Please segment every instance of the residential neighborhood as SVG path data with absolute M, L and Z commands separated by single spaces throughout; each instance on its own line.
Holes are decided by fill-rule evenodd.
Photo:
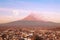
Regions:
M 60 31 L 56 31 L 48 30 L 38 30 L 40 31 L 32 30 L 14 30 L 8 29 L 10 30 L 6 30 L 2 32 L 0 32 L 0 40 L 60 40 Z

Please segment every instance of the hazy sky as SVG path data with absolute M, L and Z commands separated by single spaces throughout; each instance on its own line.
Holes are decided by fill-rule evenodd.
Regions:
M 56 22 L 60 23 L 60 0 L 0 0 L 0 23 L 3 23 L 13 21 L 22 19 L 27 16 L 31 13 L 34 13 L 38 15 L 38 16 L 43 18 L 44 20 L 49 21 Z

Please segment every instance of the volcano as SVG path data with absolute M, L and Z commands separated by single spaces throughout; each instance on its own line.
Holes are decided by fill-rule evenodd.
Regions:
M 30 21 L 43 21 L 40 19 L 38 19 L 34 16 L 37 16 L 35 14 L 31 14 L 29 15 L 23 19 L 21 20 Z
M 49 21 L 45 21 L 40 18 L 41 19 L 37 19 L 38 17 L 37 18 L 35 14 L 31 14 L 26 17 L 24 19 L 12 22 L 3 24 L 0 24 L 0 27 L 12 27 L 12 28 L 16 27 L 20 27 L 27 28 L 25 27 L 30 28 L 35 28 L 38 29 L 36 28 L 44 29 L 48 29 L 57 28 L 55 27 L 60 28 L 60 23 L 51 22 Z

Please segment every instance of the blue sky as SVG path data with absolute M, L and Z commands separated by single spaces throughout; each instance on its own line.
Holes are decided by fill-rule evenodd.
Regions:
M 15 20 L 15 17 L 17 17 L 18 18 L 19 17 L 20 18 L 20 17 L 22 18 L 26 16 L 32 11 L 33 13 L 35 11 L 40 13 L 35 13 L 39 15 L 39 14 L 42 14 L 44 16 L 44 19 L 47 19 L 48 21 L 60 22 L 59 20 L 60 20 L 59 17 L 60 17 L 60 0 L 0 0 L 0 16 L 1 16 L 1 18 L 7 17 L 5 19 L 8 17 L 8 18 L 11 19 L 11 18 L 9 18 L 9 17 L 14 17 L 12 18 L 13 19 Z M 19 12 L 19 10 L 22 10 L 23 11 L 23 13 L 21 11 Z M 4 20 L 4 19 L 0 19 L 0 20 Z M 16 11 L 15 13 L 14 11 Z M 8 17 L 8 16 L 10 16 Z M 14 13 L 13 13 L 14 12 Z
M 4 7 L 4 8 L 7 7 L 7 8 L 18 8 L 19 9 L 19 8 L 24 8 L 25 10 L 26 8 L 31 8 L 32 9 L 34 7 L 34 8 L 37 8 L 38 7 L 39 8 L 43 7 L 43 8 L 47 8 L 47 7 L 50 8 L 51 7 L 51 8 L 57 8 L 60 7 L 60 0 L 0 0 L 0 7 Z M 45 6 L 45 5 L 47 5 Z M 49 7 L 49 6 L 51 6 Z

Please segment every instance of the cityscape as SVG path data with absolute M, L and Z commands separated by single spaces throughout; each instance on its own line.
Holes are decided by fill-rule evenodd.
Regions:
M 0 40 L 60 40 L 60 0 L 0 0 Z
M 54 31 L 50 30 L 31 30 L 25 29 L 19 28 L 21 29 L 17 28 L 19 29 L 14 28 L 16 29 L 10 29 L 12 28 L 8 29 L 4 31 L 0 32 L 0 40 L 60 40 L 60 31 L 55 31 L 53 30 Z

